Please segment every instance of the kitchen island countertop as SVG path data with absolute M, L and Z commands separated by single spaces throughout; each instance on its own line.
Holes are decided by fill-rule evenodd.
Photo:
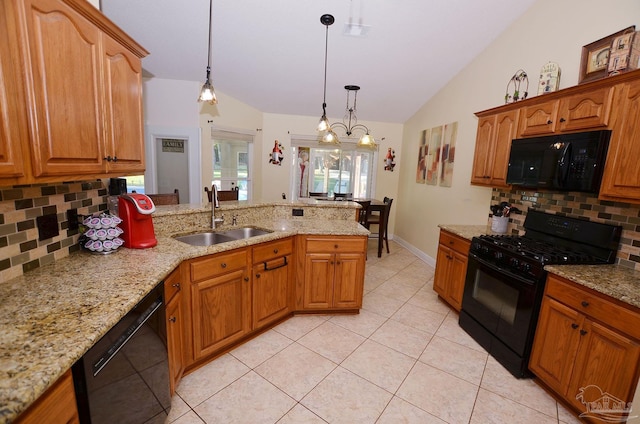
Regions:
M 183 231 L 206 230 L 208 205 L 198 205 L 171 207 L 159 207 L 156 214 L 161 231 L 156 227 L 157 246 L 149 249 L 120 249 L 109 255 L 97 255 L 84 251 L 73 253 L 67 257 L 0 284 L 0 325 L 3 329 L 0 337 L 0 424 L 11 422 L 34 401 L 80 358 L 94 344 L 153 288 L 184 260 L 299 234 L 368 235 L 368 231 L 355 221 L 355 210 L 360 206 L 351 202 L 323 202 L 322 208 L 332 207 L 329 203 L 340 203 L 331 211 L 319 211 L 315 204 L 246 204 L 235 202 L 220 209 L 219 213 L 238 214 L 239 225 L 252 225 L 274 231 L 266 235 L 205 247 L 191 246 L 175 240 L 170 236 Z M 289 219 L 292 207 L 304 207 L 308 219 Z M 242 214 L 247 207 L 251 208 L 252 214 Z M 339 214 L 331 219 L 331 212 Z

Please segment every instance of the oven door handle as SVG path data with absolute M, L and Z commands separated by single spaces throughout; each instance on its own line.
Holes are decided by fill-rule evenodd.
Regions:
M 474 260 L 483 266 L 506 275 L 511 278 L 515 279 L 525 284 L 531 285 L 535 285 L 536 281 L 533 279 L 524 278 L 523 276 L 514 273 L 507 269 L 500 267 L 497 265 L 486 261 L 479 257 L 473 253 L 469 253 L 469 258 Z

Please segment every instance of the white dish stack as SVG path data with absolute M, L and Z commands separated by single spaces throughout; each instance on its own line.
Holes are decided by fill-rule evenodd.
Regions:
M 86 218 L 83 222 L 85 229 L 81 242 L 81 246 L 94 253 L 105 254 L 112 253 L 125 243 L 119 236 L 124 232 L 118 225 L 123 221 L 119 217 L 103 213 L 99 216 L 91 216 Z

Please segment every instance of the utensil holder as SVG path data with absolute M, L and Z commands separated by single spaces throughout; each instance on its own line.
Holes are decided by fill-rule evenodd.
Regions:
M 503 234 L 507 232 L 508 223 L 510 218 L 501 216 L 500 217 L 494 216 L 492 218 L 491 224 L 491 228 L 492 232 L 496 233 Z

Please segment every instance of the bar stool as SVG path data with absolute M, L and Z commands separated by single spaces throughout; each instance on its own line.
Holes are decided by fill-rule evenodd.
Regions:
M 378 257 L 381 257 L 383 240 L 386 245 L 387 253 L 390 253 L 388 242 L 387 232 L 388 226 L 388 221 L 391 207 L 393 199 L 384 196 L 383 202 L 385 203 L 385 207 L 380 214 L 376 214 L 370 213 L 367 215 L 365 228 L 369 229 L 371 224 L 378 225 Z

